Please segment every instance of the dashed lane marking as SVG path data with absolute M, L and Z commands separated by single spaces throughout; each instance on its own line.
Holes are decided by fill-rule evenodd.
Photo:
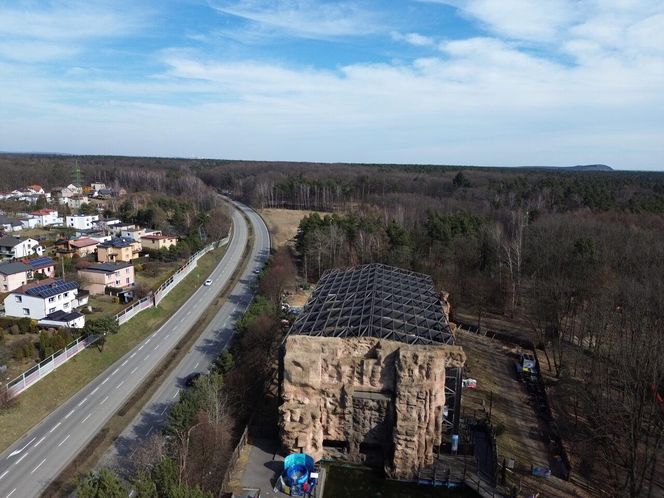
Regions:
M 57 446 L 58 447 L 59 447 L 63 444 L 69 439 L 70 435 L 69 433 Z
M 88 418 L 93 414 L 91 413 L 90 413 L 82 420 L 81 424 L 82 423 L 86 422 Z
M 124 384 L 124 380 L 122 381 L 117 385 L 116 390 L 120 389 L 120 387 Z
M 79 402 L 77 406 L 79 407 L 81 406 L 87 401 L 88 397 L 85 397 L 84 399 Z
M 91 393 L 91 395 L 93 395 L 99 390 L 99 386 L 97 386 Z
M 75 409 L 72 409 L 65 417 L 65 419 L 68 419 L 75 411 Z
M 178 396 L 178 395 L 180 391 L 179 388 L 175 393 L 172 398 L 173 399 Z
M 128 360 L 125 360 L 121 365 L 121 367 L 123 367 L 127 364 Z
M 17 488 L 14 488 L 6 497 L 6 498 L 10 498 L 13 495 Z
M 38 447 L 46 438 L 46 436 L 44 436 L 32 447 L 34 448 Z
M 100 405 L 103 405 L 107 400 L 109 396 L 107 396 L 101 401 Z
M 9 470 L 7 470 L 1 475 L 0 476 L 0 480 L 6 476 L 9 472 Z
M 57 429 L 61 424 L 61 422 L 59 422 L 48 432 L 51 433 Z
M 134 373 L 137 369 L 139 367 L 133 367 L 135 368 L 131 370 L 130 375 L 134 374 Z
M 134 357 L 137 353 L 135 351 L 130 357 L 130 359 Z
M 32 474 L 44 464 L 46 460 L 46 458 L 45 458 L 31 471 L 31 475 Z
M 15 465 L 17 465 L 29 454 L 27 453 L 26 453 L 20 457 L 15 463 Z

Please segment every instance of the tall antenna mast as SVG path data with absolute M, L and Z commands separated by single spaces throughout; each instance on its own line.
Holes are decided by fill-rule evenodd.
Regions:
M 74 185 L 80 189 L 82 186 L 82 177 L 80 167 L 77 159 L 75 165 L 73 172 L 73 181 Z

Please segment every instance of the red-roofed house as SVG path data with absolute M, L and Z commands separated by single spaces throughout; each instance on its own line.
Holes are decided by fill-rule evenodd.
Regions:
M 75 254 L 81 257 L 84 257 L 91 254 L 94 254 L 99 243 L 99 241 L 89 238 L 78 238 L 80 239 L 68 240 L 64 240 L 56 242 L 57 251 L 68 256 L 72 256 Z
M 46 208 L 31 212 L 32 219 L 37 219 L 38 225 L 45 226 L 60 224 L 64 221 L 60 217 L 59 219 L 57 210 L 47 208 Z
M 33 184 L 28 186 L 27 189 L 37 194 L 45 194 L 45 192 L 41 186 L 37 184 Z

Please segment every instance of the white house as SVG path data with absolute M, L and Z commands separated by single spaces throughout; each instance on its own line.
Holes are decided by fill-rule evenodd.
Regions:
M 4 301 L 6 315 L 19 318 L 28 317 L 32 319 L 39 320 L 57 311 L 63 311 L 69 313 L 79 306 L 78 291 L 78 282 L 65 282 L 61 280 L 50 280 L 28 284 L 9 294 Z
M 106 184 L 101 182 L 92 182 L 90 185 L 91 188 L 93 192 L 95 192 L 107 188 Z
M 66 205 L 73 209 L 80 209 L 82 206 L 90 203 L 90 200 L 87 196 L 79 195 L 78 194 L 67 198 L 64 198 L 62 204 Z
M 23 227 L 22 223 L 18 220 L 13 218 L 8 217 L 4 215 L 0 215 L 0 228 L 2 231 L 9 232 L 18 231 L 22 229 Z
M 99 219 L 99 215 L 73 215 L 65 217 L 65 226 L 79 230 L 85 230 L 93 228 L 96 224 Z
M 33 211 L 30 216 L 34 219 L 38 219 L 38 225 L 45 226 L 61 224 L 63 220 L 60 217 L 59 219 L 57 210 L 49 209 L 50 208 L 45 208 L 37 211 Z
M 0 259 L 15 259 L 27 257 L 36 254 L 40 256 L 43 255 L 44 250 L 35 239 L 29 238 L 24 239 L 14 236 L 5 236 L 0 238 Z
M 38 326 L 60 328 L 64 327 L 71 328 L 83 328 L 85 325 L 85 315 L 76 311 L 71 312 L 55 311 L 44 318 L 38 321 Z

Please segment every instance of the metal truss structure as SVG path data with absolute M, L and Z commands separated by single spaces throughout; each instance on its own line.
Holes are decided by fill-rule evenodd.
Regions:
M 345 269 L 328 270 L 321 278 L 312 296 L 291 328 L 289 334 L 330 337 L 373 337 L 413 344 L 433 345 L 453 344 L 454 339 L 443 311 L 442 302 L 430 276 L 381 264 L 369 264 Z

